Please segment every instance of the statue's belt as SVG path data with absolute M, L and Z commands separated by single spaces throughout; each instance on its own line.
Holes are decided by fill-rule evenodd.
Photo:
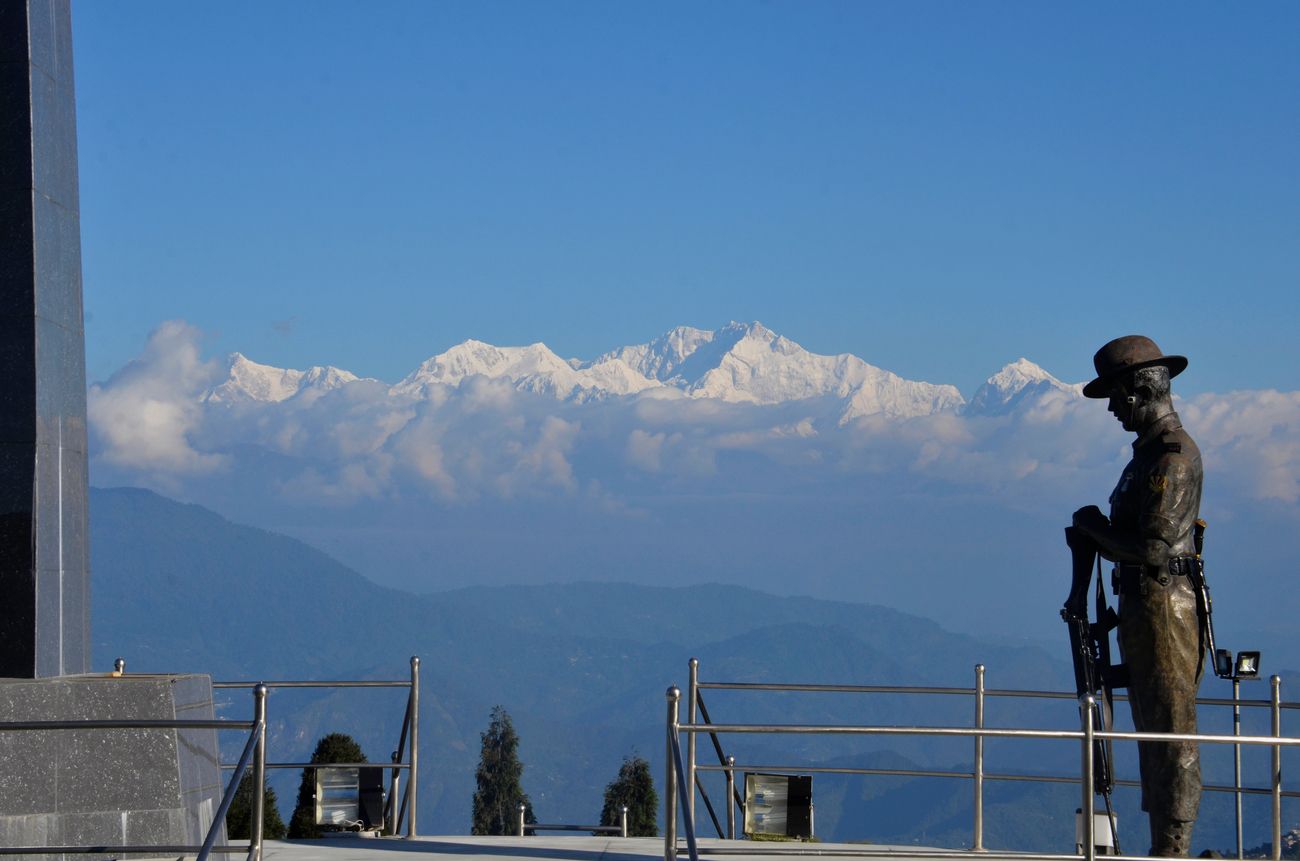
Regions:
M 1121 563 L 1115 566 L 1112 575 L 1112 590 L 1115 595 L 1129 594 L 1145 594 L 1147 587 L 1146 578 L 1156 581 L 1162 587 L 1168 586 L 1172 577 L 1189 576 L 1200 563 L 1196 556 L 1179 556 L 1170 558 L 1164 568 L 1135 563 Z

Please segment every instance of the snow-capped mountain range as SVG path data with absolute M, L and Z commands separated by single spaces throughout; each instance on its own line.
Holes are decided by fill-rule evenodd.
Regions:
M 314 366 L 305 371 L 278 368 L 253 362 L 236 351 L 228 357 L 229 372 L 227 380 L 203 393 L 202 401 L 211 403 L 278 402 L 311 392 L 322 393 L 359 380 L 357 376 L 347 371 L 330 366 Z
M 1043 396 L 1081 397 L 1081 384 L 1065 384 L 1024 357 L 993 374 L 968 403 L 954 386 L 908 380 L 850 354 L 817 355 L 758 323 L 731 323 L 717 330 L 678 327 L 647 343 L 619 348 L 589 361 L 561 358 L 542 343 L 521 347 L 499 347 L 470 339 L 433 357 L 388 390 L 394 398 L 422 400 L 438 387 L 454 387 L 473 375 L 508 380 L 519 390 L 580 402 L 645 393 L 765 405 L 819 398 L 835 402 L 840 424 L 875 415 L 900 418 L 943 413 L 1001 416 Z M 229 358 L 229 377 L 203 394 L 202 401 L 212 404 L 278 403 L 292 398 L 311 399 L 362 380 L 348 371 L 328 366 L 299 371 L 258 364 L 235 352 Z

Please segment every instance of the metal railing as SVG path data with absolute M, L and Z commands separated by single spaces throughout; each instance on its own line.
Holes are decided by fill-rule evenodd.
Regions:
M 564 824 L 526 823 L 527 805 L 522 803 L 518 805 L 517 836 L 524 837 L 528 831 L 540 831 L 544 830 L 555 831 L 588 832 L 595 834 L 616 834 L 623 838 L 628 838 L 628 816 L 629 808 L 625 805 L 620 808 L 620 825 L 586 825 Z
M 248 730 L 249 735 L 202 845 L 129 845 L 0 847 L 0 855 L 26 855 L 128 853 L 196 854 L 198 861 L 206 861 L 212 853 L 230 853 L 247 852 L 247 861 L 260 861 L 262 854 L 261 828 L 254 829 L 248 845 L 216 845 L 239 783 L 252 760 L 254 775 L 264 774 L 266 728 L 265 707 L 267 691 L 265 686 L 253 685 L 254 717 L 252 721 L 185 719 L 15 721 L 0 722 L 0 732 L 144 729 L 177 730 Z M 253 817 L 260 826 L 263 805 L 262 792 L 253 793 Z M 124 663 L 119 658 L 115 667 L 118 675 L 124 671 Z
M 0 847 L 0 855 L 32 855 L 126 853 L 139 854 L 196 855 L 196 861 L 207 861 L 211 853 L 246 853 L 246 861 L 261 861 L 265 815 L 265 773 L 271 768 L 386 768 L 392 771 L 384 818 L 395 835 L 405 818 L 407 839 L 416 837 L 416 814 L 419 741 L 419 656 L 410 658 L 410 680 L 234 682 L 212 682 L 212 689 L 251 689 L 254 701 L 252 721 L 222 719 L 9 721 L 0 722 L 0 732 L 137 729 L 181 729 L 248 730 L 250 734 L 236 763 L 220 763 L 220 768 L 232 773 L 202 845 L 121 845 Z M 266 754 L 267 698 L 270 688 L 389 688 L 408 687 L 409 691 L 399 741 L 389 763 L 328 763 L 268 762 Z M 248 844 L 216 844 L 240 783 L 252 764 L 250 835 Z M 399 806 L 397 802 L 400 771 L 410 772 Z M 119 657 L 115 662 L 115 675 L 125 675 L 125 661 Z
M 694 836 L 696 790 L 705 804 L 719 837 L 735 839 L 735 809 L 744 809 L 744 800 L 735 787 L 736 771 L 759 771 L 956 778 L 973 780 L 972 850 L 908 850 L 915 857 L 953 857 L 975 851 L 988 858 L 1093 860 L 1093 742 L 1100 740 L 1190 741 L 1234 745 L 1234 785 L 1203 785 L 1205 792 L 1233 792 L 1236 797 L 1237 857 L 1242 857 L 1241 795 L 1254 794 L 1271 795 L 1272 858 L 1281 858 L 1281 798 L 1300 798 L 1300 792 L 1282 790 L 1281 752 L 1284 747 L 1300 747 L 1300 738 L 1284 737 L 1281 732 L 1281 710 L 1300 709 L 1300 703 L 1281 701 L 1279 676 L 1272 676 L 1269 700 L 1240 700 L 1239 685 L 1234 681 L 1232 699 L 1198 697 L 1197 705 L 1233 707 L 1233 735 L 1099 731 L 1092 724 L 1091 702 L 1081 702 L 1082 728 L 1078 730 L 985 727 L 985 704 L 988 697 L 1078 700 L 1071 692 L 985 689 L 985 666 L 976 665 L 974 688 L 944 687 L 713 682 L 699 681 L 699 660 L 690 659 L 687 722 L 680 722 L 680 692 L 675 686 L 668 689 L 667 763 L 664 807 L 665 861 L 673 861 L 678 853 L 676 808 L 679 796 L 688 852 L 693 860 L 701 850 L 713 854 L 802 854 L 808 850 L 748 844 L 744 850 L 722 847 L 700 850 Z M 708 689 L 735 691 L 963 696 L 974 698 L 974 721 L 970 727 L 797 725 L 791 724 L 716 724 L 711 721 L 701 691 Z M 737 765 L 735 757 L 726 755 L 719 739 L 720 734 L 791 734 L 971 738 L 975 749 L 972 771 L 911 769 L 827 767 L 748 763 Z M 1076 784 L 1082 787 L 1083 854 L 997 853 L 984 847 L 984 785 L 986 780 Z M 990 738 L 1070 740 L 1082 742 L 1081 776 L 991 773 L 984 768 L 984 740 Z M 1266 746 L 1272 749 L 1269 787 L 1248 787 L 1241 784 L 1240 753 L 1241 745 Z M 724 833 L 700 777 L 701 772 L 723 772 L 726 778 L 727 825 Z M 1271 736 L 1241 735 L 1240 708 L 1268 708 L 1271 716 Z M 698 765 L 696 739 L 701 733 L 709 735 L 720 764 Z M 879 855 L 883 850 L 865 849 L 839 852 L 819 847 L 818 854 Z M 686 734 L 686 763 L 681 765 L 680 735 Z M 1118 786 L 1140 786 L 1137 780 L 1115 780 Z
M 261 835 L 265 769 L 315 769 L 320 768 L 391 769 L 390 781 L 384 811 L 385 828 L 393 835 L 399 834 L 404 819 L 406 824 L 406 839 L 417 837 L 417 821 L 416 808 L 418 791 L 419 743 L 419 677 L 420 657 L 412 656 L 410 660 L 410 675 L 408 680 L 321 680 L 254 682 L 213 682 L 213 689 L 270 688 L 407 688 L 409 692 L 397 745 L 388 763 L 308 762 L 262 762 L 262 771 L 255 779 L 255 834 Z M 409 773 L 406 785 L 399 798 L 400 774 L 403 770 Z M 222 763 L 222 769 L 238 769 L 237 763 Z

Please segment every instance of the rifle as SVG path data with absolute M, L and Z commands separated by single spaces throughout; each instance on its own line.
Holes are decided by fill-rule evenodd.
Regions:
M 1196 519 L 1193 528 L 1193 534 L 1195 557 L 1187 568 L 1187 575 L 1196 597 L 1198 616 L 1202 627 L 1203 647 L 1198 657 L 1197 676 L 1199 680 L 1206 650 L 1210 653 L 1215 674 L 1220 678 L 1229 679 L 1233 678 L 1232 653 L 1227 651 L 1220 653 L 1216 646 L 1212 616 L 1212 602 L 1204 571 L 1203 551 L 1204 535 L 1207 525 L 1204 519 Z
M 1112 665 L 1109 632 L 1118 625 L 1118 617 L 1106 602 L 1097 546 L 1085 533 L 1074 527 L 1066 527 L 1066 541 L 1072 553 L 1072 585 L 1061 614 L 1068 627 L 1078 698 L 1090 693 L 1094 698 L 1094 724 L 1101 732 L 1112 729 L 1113 707 L 1113 689 L 1127 687 L 1126 668 L 1122 665 Z M 1094 741 L 1094 787 L 1103 797 L 1117 853 L 1119 848 L 1111 797 L 1114 785 L 1112 741 L 1108 739 Z M 1094 565 L 1096 569 L 1096 622 L 1089 622 L 1087 600 Z

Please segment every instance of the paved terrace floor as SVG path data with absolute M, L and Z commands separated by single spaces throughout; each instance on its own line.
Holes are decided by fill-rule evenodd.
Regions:
M 533 861 L 537 859 L 571 859 L 575 861 L 663 861 L 664 845 L 663 838 L 565 837 L 540 835 L 532 837 L 432 836 L 409 840 L 398 838 L 335 838 L 311 841 L 266 841 L 263 852 L 264 861 L 416 861 L 423 858 L 432 861 Z M 787 852 L 798 850 L 808 856 L 839 854 L 869 848 L 873 854 L 885 853 L 903 860 L 914 855 L 919 847 L 817 843 L 756 844 L 745 841 L 726 841 L 715 839 L 700 839 L 701 856 L 726 861 L 770 861 L 791 855 L 776 856 L 763 854 L 762 847 L 780 846 Z M 727 855 L 710 855 L 707 850 L 725 847 L 729 850 Z M 747 846 L 755 848 L 753 854 L 742 852 Z M 686 859 L 684 844 L 679 858 Z

